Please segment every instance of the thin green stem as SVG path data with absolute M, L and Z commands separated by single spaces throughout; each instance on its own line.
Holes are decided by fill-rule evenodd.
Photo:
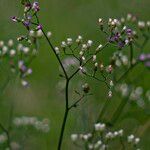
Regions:
M 64 133 L 67 120 L 68 114 L 70 109 L 69 108 L 69 104 L 68 99 L 69 101 L 69 94 L 68 96 L 69 90 L 68 92 L 69 88 L 69 80 L 67 80 L 66 83 L 65 95 L 66 101 L 65 112 L 62 125 L 60 135 L 59 137 L 58 148 L 56 149 L 61 150 L 62 143 L 63 141 L 63 137 Z
M 10 135 L 8 130 L 0 123 L 0 127 L 5 134 L 6 134 L 7 138 L 7 145 L 9 148 L 11 150 L 10 139 Z

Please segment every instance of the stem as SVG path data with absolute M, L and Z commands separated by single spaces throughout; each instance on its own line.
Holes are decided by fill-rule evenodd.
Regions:
M 69 106 L 68 101 L 69 97 L 68 93 L 69 81 L 68 79 L 66 82 L 66 88 L 65 92 L 66 100 L 66 104 L 64 117 L 61 130 L 59 138 L 58 147 L 57 149 L 60 150 L 61 150 L 61 149 L 63 138 L 64 133 L 66 124 L 69 111 Z
M 49 45 L 53 51 L 62 69 L 65 75 L 66 79 L 68 79 L 68 76 L 66 71 L 59 57 L 56 52 L 54 47 L 53 46 L 51 42 L 47 36 L 43 29 L 42 28 L 42 33 L 43 31 L 44 36 L 49 44 Z
M 130 66 L 132 66 L 133 60 L 133 46 L 131 42 L 130 44 Z
M 9 131 L 0 123 L 0 127 L 6 135 L 7 137 L 7 145 L 9 148 L 11 150 L 10 139 Z

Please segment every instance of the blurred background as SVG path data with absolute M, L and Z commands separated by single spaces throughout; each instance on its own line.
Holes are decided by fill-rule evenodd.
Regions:
M 40 42 L 40 49 L 39 54 L 32 64 L 33 74 L 28 79 L 32 85 L 27 89 L 21 88 L 17 81 L 11 81 L 5 90 L 0 96 L 0 121 L 6 126 L 8 125 L 11 103 L 14 105 L 13 116 L 38 116 L 42 118 L 49 118 L 50 122 L 50 133 L 46 134 L 28 135 L 29 137 L 25 143 L 25 150 L 55 150 L 56 148 L 64 111 L 64 95 L 59 91 L 57 86 L 60 79 L 59 74 L 59 69 L 58 64 L 53 54 L 49 49 L 48 44 L 42 39 Z M 64 40 L 69 37 L 75 38 L 79 35 L 83 35 L 84 39 L 90 39 L 94 41 L 99 41 L 105 43 L 104 37 L 100 32 L 97 23 L 98 17 L 107 18 L 111 17 L 115 18 L 124 16 L 128 13 L 132 13 L 144 20 L 150 20 L 150 0 L 62 0 L 39 0 L 41 9 L 39 17 L 46 31 L 50 30 L 53 33 L 52 40 L 56 46 L 60 44 L 62 40 Z M 105 101 L 107 92 L 103 84 L 101 84 L 86 80 L 91 84 L 93 96 L 89 98 L 86 102 L 81 104 L 77 109 L 73 109 L 69 116 L 64 138 L 63 145 L 63 150 L 78 149 L 73 147 L 70 138 L 70 134 L 75 133 L 86 132 L 92 125 Z M 16 37 L 22 33 L 25 33 L 21 25 L 13 24 L 10 20 L 10 16 L 16 15 L 20 16 L 22 13 L 22 9 L 19 0 L 0 0 L 0 40 L 16 39 Z M 149 119 L 140 108 L 133 110 L 139 117 L 137 120 L 131 116 L 125 118 L 117 122 L 117 127 L 124 128 L 127 133 L 130 133 L 138 131 L 137 135 L 141 136 L 141 146 L 143 150 L 149 150 L 149 145 L 150 123 Z M 146 68 L 139 80 L 134 84 L 144 87 L 144 89 L 149 89 L 150 83 L 150 76 L 149 72 Z M 106 120 L 110 118 L 112 113 L 119 103 L 120 99 L 116 97 L 111 100 L 109 108 L 105 115 Z M 108 59 L 113 52 L 112 48 L 107 48 L 102 60 Z M 7 73 L 3 72 L 0 72 L 0 84 L 1 86 L 7 77 Z M 141 72 L 141 68 L 133 70 L 129 77 L 131 80 L 137 73 Z M 126 106 L 126 112 L 131 112 L 130 106 Z M 148 44 L 144 50 L 149 51 L 150 44 Z

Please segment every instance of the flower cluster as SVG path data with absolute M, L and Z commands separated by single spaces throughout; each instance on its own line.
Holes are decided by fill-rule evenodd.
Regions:
M 133 147 L 136 146 L 136 148 L 140 140 L 139 138 L 135 138 L 135 136 L 134 135 L 130 135 L 126 137 L 124 133 L 124 130 L 122 129 L 114 131 L 111 131 L 107 129 L 105 124 L 103 123 L 96 123 L 94 126 L 94 131 L 93 133 L 81 134 L 73 134 L 71 135 L 71 139 L 76 146 L 81 146 L 81 142 L 82 144 L 83 142 L 87 149 L 92 150 L 97 150 L 97 149 L 101 150 L 105 150 L 113 146 L 111 145 L 113 141 L 117 141 L 119 139 L 121 146 L 123 146 L 128 143 L 129 144 L 133 143 Z M 128 146 L 127 144 L 126 147 Z
M 10 67 L 10 70 L 14 73 L 20 76 L 21 82 L 22 85 L 26 87 L 28 86 L 28 83 L 26 79 L 28 76 L 32 74 L 32 69 L 29 67 L 32 61 L 36 55 L 37 51 L 37 49 L 30 47 L 27 46 L 19 43 L 16 45 L 17 41 L 15 44 L 14 42 L 11 38 L 6 44 L 4 41 L 0 41 L 0 63 L 7 62 Z
M 125 83 L 121 84 L 118 84 L 115 89 L 116 89 L 116 91 L 121 93 L 121 96 L 125 97 L 129 97 L 130 101 L 133 102 L 137 103 L 138 106 L 143 107 L 144 107 L 146 102 L 145 100 L 150 101 L 150 90 L 144 91 L 144 89 L 140 86 L 136 87 L 132 85 L 129 85 Z
M 47 119 L 43 119 L 41 122 L 38 118 L 34 117 L 28 117 L 24 116 L 22 117 L 18 117 L 14 118 L 13 122 L 16 127 L 24 127 L 24 126 L 28 127 L 32 127 L 39 131 L 41 131 L 45 133 L 49 132 L 50 129 L 49 124 L 49 120 Z
M 148 22 L 146 23 L 143 21 L 139 21 L 137 17 L 131 14 L 128 14 L 126 18 L 115 19 L 109 18 L 106 25 L 105 24 L 104 20 L 101 17 L 98 22 L 101 30 L 105 33 L 108 38 L 108 41 L 113 44 L 114 44 L 120 49 L 124 48 L 126 45 L 130 45 L 130 44 L 135 42 L 138 38 L 139 37 L 138 33 L 138 28 L 142 33 L 144 32 L 142 35 L 143 36 L 147 38 L 148 35 L 145 35 L 145 34 L 145 30 L 149 31 L 150 27 L 150 21 L 146 21 Z M 137 30 L 133 30 L 131 24 L 137 25 L 136 26 L 136 28 Z
M 129 62 L 128 56 L 123 54 L 124 53 L 120 51 L 116 51 L 115 53 L 114 51 L 112 58 L 111 57 L 112 61 L 116 67 L 128 66 Z

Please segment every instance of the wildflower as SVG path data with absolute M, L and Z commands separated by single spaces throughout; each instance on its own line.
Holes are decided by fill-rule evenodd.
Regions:
M 71 139 L 73 142 L 77 141 L 78 137 L 78 135 L 76 134 L 72 134 L 71 137 Z
M 8 42 L 8 46 L 11 47 L 15 44 L 14 43 L 12 39 L 11 38 Z
M 145 28 L 145 22 L 143 21 L 139 21 L 138 23 L 138 27 L 141 29 Z
M 101 43 L 96 49 L 96 51 L 99 51 L 102 47 Z
M 112 96 L 112 91 L 109 91 L 108 93 L 108 97 L 111 98 Z
M 5 133 L 1 134 L 0 135 L 0 144 L 2 144 L 6 142 L 7 141 L 7 137 Z
M 10 49 L 10 56 L 13 57 L 15 56 L 16 52 L 13 48 L 11 51 Z
M 38 12 L 40 9 L 39 3 L 38 2 L 34 2 L 32 6 L 32 9 L 36 12 Z
M 23 47 L 23 51 L 26 55 L 30 50 L 29 47 Z
M 134 144 L 135 142 L 136 146 L 140 141 L 140 138 L 135 138 Z
M 132 143 L 135 137 L 133 136 L 135 135 L 132 135 L 128 136 L 128 142 L 131 143 Z
M 38 30 L 42 30 L 43 28 L 41 24 L 39 24 L 36 29 Z
M 27 81 L 23 80 L 22 79 L 21 83 L 23 87 L 28 87 L 28 85 L 29 85 Z
M 73 40 L 71 38 L 67 38 L 67 45 L 70 46 L 73 44 Z
M 93 55 L 93 62 L 97 61 L 96 60 L 96 55 Z
M 57 47 L 55 47 L 55 51 L 57 55 L 60 53 L 59 48 Z
M 95 129 L 95 131 L 99 131 L 103 132 L 105 129 L 106 125 L 104 123 L 100 124 L 102 123 L 98 123 L 94 125 Z
M 62 48 L 66 48 L 67 46 L 66 42 L 64 41 L 62 41 L 61 46 Z
M 53 35 L 52 34 L 49 30 L 47 33 L 47 37 L 49 38 Z
M 1 49 L 4 45 L 4 41 L 0 41 L 0 47 Z
M 42 37 L 43 33 L 42 30 L 38 30 L 37 33 L 36 33 L 38 38 Z
M 11 20 L 14 22 L 19 22 L 20 21 L 19 18 L 15 17 L 17 16 L 12 16 L 14 17 L 11 17 Z
M 84 83 L 86 84 L 82 85 L 83 91 L 86 93 L 88 93 L 90 89 L 90 85 L 89 87 L 88 83 Z
M 83 38 L 81 38 L 83 37 L 79 35 L 76 40 L 76 41 L 78 44 L 82 43 Z
M 88 40 L 87 45 L 88 48 L 92 46 L 93 42 L 94 41 Z

